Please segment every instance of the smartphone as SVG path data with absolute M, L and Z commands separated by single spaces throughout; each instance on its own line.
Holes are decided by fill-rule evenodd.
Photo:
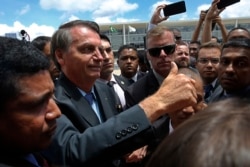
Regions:
M 186 8 L 185 1 L 182 1 L 174 3 L 167 5 L 164 9 L 163 7 L 163 12 L 165 16 L 169 16 L 177 14 L 186 12 Z
M 240 2 L 240 0 L 219 0 L 221 1 L 217 4 L 217 8 L 220 9 L 224 8 L 238 2 Z

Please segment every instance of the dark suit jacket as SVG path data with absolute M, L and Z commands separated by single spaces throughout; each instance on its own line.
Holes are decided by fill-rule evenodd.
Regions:
M 142 100 L 150 95 L 151 95 L 157 91 L 160 86 L 152 70 L 150 70 L 148 74 L 144 77 L 143 77 L 135 83 L 133 85 L 129 86 L 125 92 L 126 104 L 127 108 L 129 108 L 134 105 L 139 103 Z
M 220 85 L 215 92 L 212 92 L 214 93 L 210 96 L 209 103 L 210 103 L 222 100 L 226 98 L 235 97 L 241 98 L 245 98 L 250 99 L 250 86 L 249 86 L 246 88 L 241 90 L 234 94 L 230 95 L 230 97 L 226 97 L 224 96 L 225 92 L 224 94 L 224 90 Z
M 150 70 L 148 74 L 127 88 L 124 93 L 125 93 L 126 103 L 126 107 L 129 108 L 137 104 L 145 98 L 151 95 L 156 92 L 159 88 L 160 86 L 152 70 Z M 153 124 L 154 129 L 158 129 L 157 134 L 158 137 L 152 142 L 149 144 L 148 149 L 149 152 L 153 152 L 154 150 L 164 137 L 169 134 L 169 118 L 166 114 L 166 116 L 163 116 L 155 122 Z M 149 158 L 149 157 L 151 153 L 149 153 L 147 158 Z
M 35 167 L 35 165 L 25 159 L 21 156 L 16 156 L 12 154 L 8 155 L 9 154 L 4 154 L 0 153 L 0 167 Z M 39 164 L 40 165 L 43 167 L 48 167 L 50 166 L 46 160 L 38 153 L 33 153 L 33 154 L 35 158 Z
M 58 120 L 58 126 L 51 146 L 43 154 L 52 162 L 57 165 L 82 166 L 112 166 L 110 162 L 115 159 L 118 158 L 128 152 L 145 144 L 154 139 L 153 131 L 149 122 L 144 113 L 139 106 L 135 106 L 128 111 L 123 112 L 116 117 L 113 117 L 117 112 L 113 102 L 114 94 L 110 93 L 110 90 L 106 84 L 96 83 L 94 88 L 100 106 L 99 106 L 108 120 L 100 125 L 98 119 L 92 109 L 76 87 L 64 76 L 61 76 L 57 82 L 55 95 L 57 103 L 63 114 Z
M 126 90 L 128 86 L 132 85 L 131 84 L 127 78 L 123 77 L 120 75 L 121 76 L 115 75 L 114 74 L 115 79 L 120 86 L 123 90 Z M 138 73 L 137 71 L 137 81 L 147 74 L 147 73 L 139 71 Z
M 212 99 L 214 99 L 217 95 L 218 97 L 218 93 L 219 95 L 223 89 L 220 84 L 218 79 L 216 79 L 216 81 L 215 85 L 212 90 L 211 93 L 211 95 L 207 98 L 205 100 L 206 103 L 210 103 Z

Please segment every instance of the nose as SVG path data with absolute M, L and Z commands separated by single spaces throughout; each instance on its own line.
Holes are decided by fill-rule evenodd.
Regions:
M 110 55 L 105 51 L 104 50 L 103 57 L 104 62 L 108 62 L 110 58 Z
M 226 68 L 226 72 L 233 72 L 234 70 L 233 71 L 233 66 L 231 62 Z
M 166 54 L 165 51 L 162 49 L 161 48 L 160 55 L 159 57 L 163 57 L 168 56 L 167 52 Z
M 97 60 L 103 61 L 104 57 L 105 57 L 104 54 L 106 52 L 103 52 L 99 49 L 101 48 L 96 48 L 96 49 L 93 56 L 94 59 Z
M 55 104 L 55 100 L 51 98 L 49 101 L 46 114 L 46 119 L 49 120 L 53 120 L 60 117 L 61 116 L 61 112 L 56 103 Z

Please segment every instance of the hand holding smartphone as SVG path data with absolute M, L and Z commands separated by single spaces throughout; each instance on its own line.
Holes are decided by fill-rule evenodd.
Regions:
M 219 0 L 221 1 L 217 4 L 217 8 L 220 9 L 224 8 L 238 2 L 240 2 L 240 0 Z
M 164 9 L 163 7 L 163 12 L 165 16 L 169 16 L 177 14 L 186 12 L 186 10 L 185 1 L 182 1 L 174 3 L 167 5 Z

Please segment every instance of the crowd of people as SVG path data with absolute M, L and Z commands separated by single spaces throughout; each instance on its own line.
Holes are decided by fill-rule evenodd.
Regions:
M 248 134 L 250 118 L 250 32 L 242 27 L 237 27 L 227 32 L 219 15 L 224 9 L 217 9 L 218 0 L 214 0 L 208 11 L 201 11 L 200 18 L 195 29 L 190 43 L 183 41 L 179 29 L 169 29 L 159 23 L 169 18 L 161 15 L 161 11 L 166 5 L 159 5 L 155 10 L 150 21 L 145 42 L 146 49 L 143 55 L 143 61 L 148 63 L 146 70 L 140 70 L 140 52 L 132 45 L 123 45 L 119 48 L 116 61 L 110 40 L 107 35 L 100 33 L 99 25 L 95 22 L 87 20 L 76 20 L 60 25 L 51 37 L 39 36 L 30 43 L 15 39 L 0 36 L 0 149 L 0 166 L 27 167 L 73 166 L 134 167 L 197 167 L 217 167 L 250 166 L 249 158 L 250 150 L 248 143 Z M 223 38 L 221 43 L 211 36 L 213 23 L 218 24 L 221 30 Z M 120 75 L 114 74 L 114 68 L 115 62 L 121 71 Z

